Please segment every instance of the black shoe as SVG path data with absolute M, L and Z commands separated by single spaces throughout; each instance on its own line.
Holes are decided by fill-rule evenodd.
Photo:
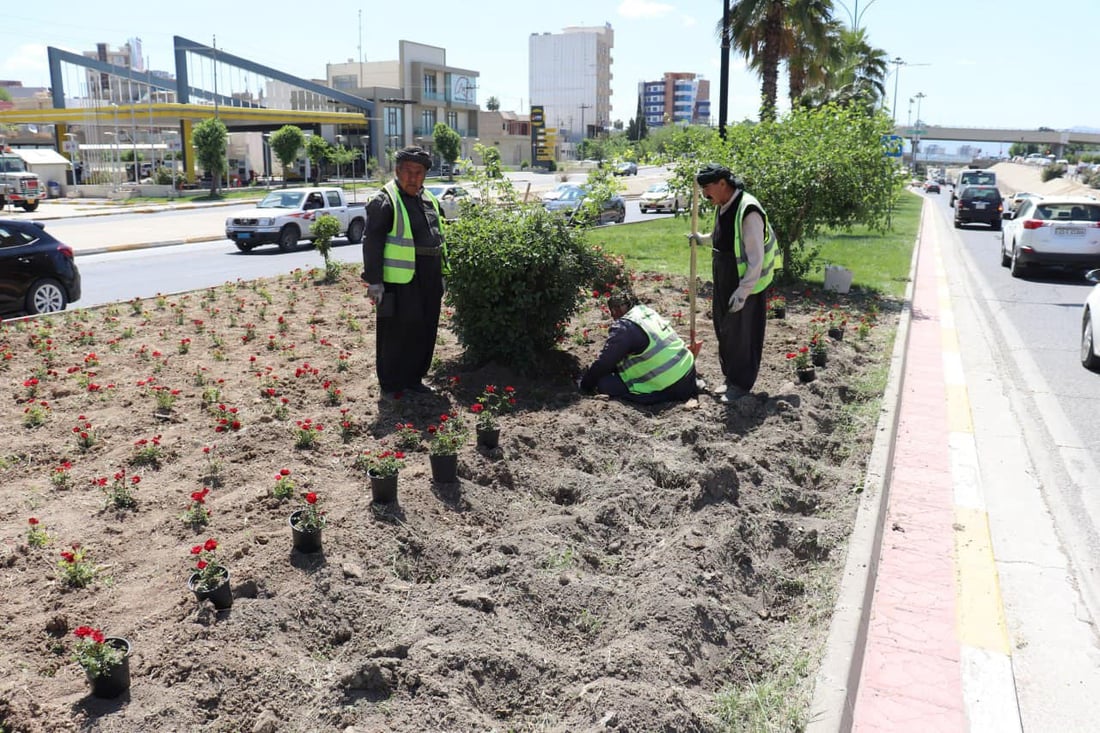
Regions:
M 433 387 L 422 382 L 420 382 L 412 386 L 408 387 L 408 391 L 410 392 L 422 394 L 433 394 L 437 391 Z
M 726 385 L 718 401 L 723 404 L 727 404 L 735 402 L 742 397 L 749 394 L 749 392 L 735 385 Z

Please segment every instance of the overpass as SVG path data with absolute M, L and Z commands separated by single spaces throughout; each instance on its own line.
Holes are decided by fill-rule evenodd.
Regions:
M 1100 145 L 1100 133 L 1091 132 L 1063 131 L 1048 129 L 1011 129 L 982 127 L 978 128 L 930 125 L 918 122 L 917 125 L 895 127 L 895 134 L 908 139 L 918 141 L 922 139 L 1003 143 L 1016 143 L 1033 144 L 1049 146 L 1052 152 L 1060 158 L 1066 145 Z

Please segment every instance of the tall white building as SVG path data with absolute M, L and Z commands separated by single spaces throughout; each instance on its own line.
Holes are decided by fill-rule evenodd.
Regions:
M 585 137 L 592 137 L 611 125 L 611 52 L 614 42 L 613 27 L 608 23 L 601 27 L 568 27 L 558 34 L 532 34 L 529 39 L 529 93 L 531 106 L 542 105 L 547 128 L 558 128 L 558 139 L 576 142 Z

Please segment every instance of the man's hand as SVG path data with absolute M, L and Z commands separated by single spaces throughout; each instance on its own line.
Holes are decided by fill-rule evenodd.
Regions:
M 369 284 L 367 288 L 367 294 L 372 303 L 377 306 L 380 302 L 385 292 L 385 288 L 383 283 L 376 283 L 372 284 Z
M 711 246 L 712 238 L 712 233 L 705 234 L 689 233 L 687 236 L 690 244 L 693 240 L 697 246 Z
M 728 304 L 729 312 L 734 313 L 739 311 L 743 308 L 745 301 L 744 297 L 739 296 L 736 292 L 729 297 Z

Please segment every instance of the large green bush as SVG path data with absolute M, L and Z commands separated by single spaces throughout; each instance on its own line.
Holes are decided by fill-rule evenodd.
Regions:
M 1066 166 L 1062 164 L 1050 164 L 1043 167 L 1041 171 L 1041 179 L 1044 183 L 1054 179 L 1063 177 L 1066 173 Z
M 621 262 L 587 243 L 584 229 L 569 226 L 562 217 L 546 211 L 540 206 L 518 206 L 513 200 L 500 205 L 467 206 L 459 220 L 447 230 L 451 274 L 448 278 L 448 303 L 454 307 L 452 326 L 469 357 L 478 362 L 495 361 L 522 371 L 531 371 L 545 354 L 554 349 L 564 335 L 567 324 L 583 300 L 594 289 L 604 290 L 627 283 Z

